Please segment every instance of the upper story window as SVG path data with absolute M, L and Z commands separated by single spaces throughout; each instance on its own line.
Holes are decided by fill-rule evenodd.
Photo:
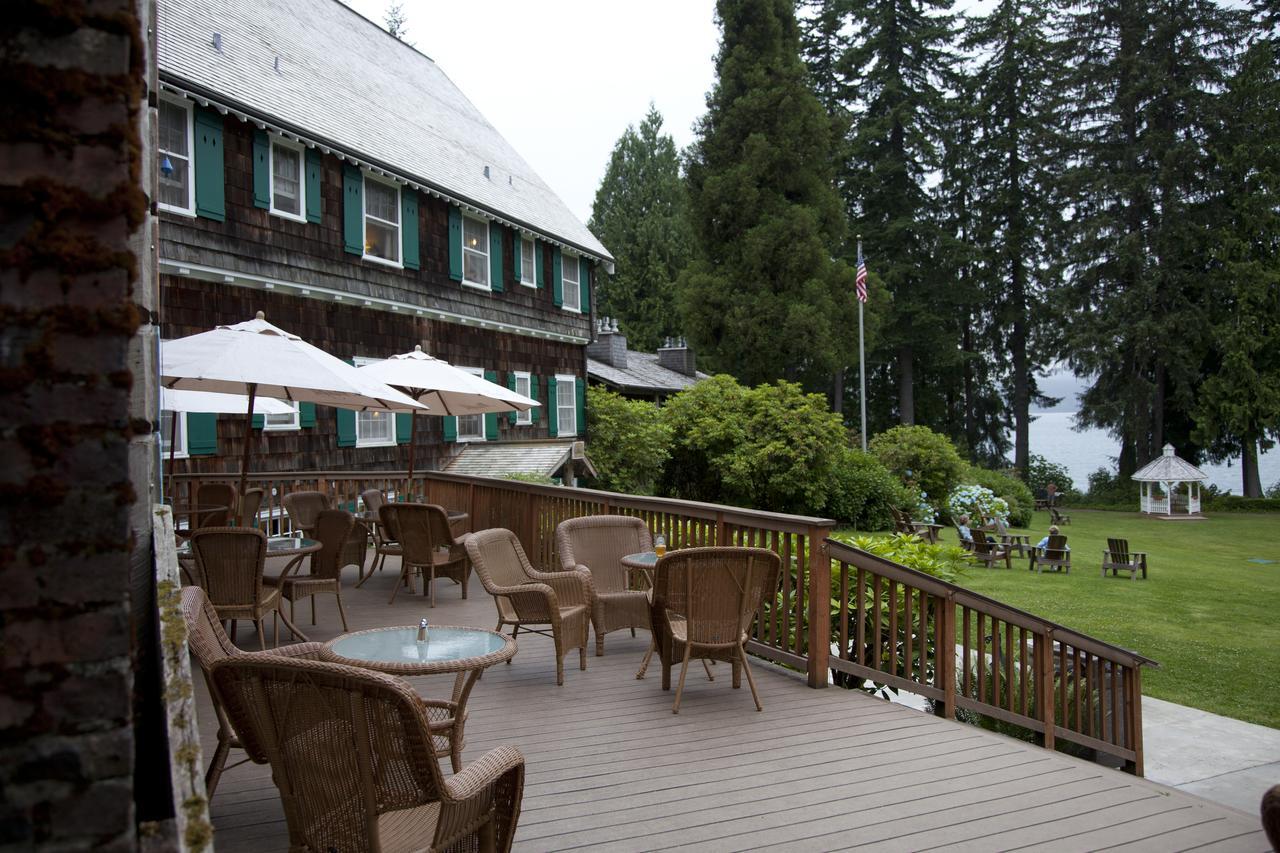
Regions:
M 520 283 L 525 286 L 536 287 L 535 272 L 535 245 L 533 240 L 521 237 L 519 242 L 521 254 L 521 270 Z
M 457 437 L 458 441 L 473 440 L 485 440 L 485 426 L 483 413 L 482 414 L 457 416 Z M 485 373 L 482 368 L 459 366 L 459 369 L 483 379 Z
M 271 179 L 270 194 L 271 202 L 270 213 L 305 222 L 306 220 L 305 184 L 303 169 L 303 151 L 302 146 L 277 138 L 271 142 Z
M 556 399 L 555 404 L 557 408 L 557 434 L 561 437 L 573 436 L 577 435 L 576 415 L 577 411 L 576 398 L 576 377 L 569 375 L 557 375 Z
M 356 447 L 390 446 L 395 444 L 395 418 L 393 413 L 378 411 L 357 411 L 356 416 Z M 353 360 L 356 367 L 378 362 L 382 359 L 356 356 Z
M 189 101 L 174 101 L 163 97 L 159 100 L 158 155 L 159 187 L 158 206 L 166 211 L 195 216 L 195 199 L 192 163 L 193 109 Z
M 364 258 L 401 266 L 401 252 L 400 191 L 399 187 L 366 174 L 364 178 L 364 211 L 365 235 Z
M 160 444 L 162 454 L 165 458 L 169 457 L 171 445 L 170 440 L 172 435 L 173 458 L 187 458 L 187 433 L 184 415 L 166 410 L 161 412 L 160 435 Z M 176 432 L 174 430 L 176 418 Z
M 490 288 L 489 273 L 490 268 L 489 257 L 489 224 L 484 221 L 464 216 L 463 225 L 464 283 L 475 285 L 486 288 Z
M 299 406 L 298 402 L 292 402 L 293 412 L 286 414 L 265 414 L 264 419 L 264 429 L 275 431 L 293 430 L 300 429 Z
M 526 397 L 531 397 L 531 386 L 532 378 L 530 373 L 518 371 L 514 373 L 515 379 L 515 392 Z M 528 425 L 532 424 L 532 410 L 517 412 L 515 422 L 516 425 Z
M 562 257 L 562 305 L 565 310 L 581 311 L 581 296 L 579 278 L 579 257 L 565 254 Z

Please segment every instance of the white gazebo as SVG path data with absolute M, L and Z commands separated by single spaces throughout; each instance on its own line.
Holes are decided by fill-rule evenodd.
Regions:
M 1163 454 L 1132 475 L 1132 480 L 1142 484 L 1140 499 L 1140 511 L 1147 514 L 1173 517 L 1173 498 L 1180 485 L 1185 484 L 1187 492 L 1187 515 L 1194 515 L 1200 512 L 1200 483 L 1208 478 L 1201 470 L 1176 455 L 1170 443 L 1163 446 Z M 1159 484 L 1164 495 L 1153 494 L 1152 484 Z

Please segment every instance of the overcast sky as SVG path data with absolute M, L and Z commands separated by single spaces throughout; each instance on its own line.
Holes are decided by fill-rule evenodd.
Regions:
M 629 124 L 639 124 L 652 100 L 665 119 L 665 129 L 682 149 L 692 140 L 691 125 L 705 109 L 705 96 L 713 81 L 718 32 L 713 20 L 714 0 L 654 0 L 632 4 L 583 0 L 433 2 L 429 0 L 403 0 L 408 22 L 407 41 L 433 59 L 584 223 L 589 218 L 592 202 L 614 144 Z M 363 15 L 381 24 L 388 4 L 386 0 L 343 0 Z

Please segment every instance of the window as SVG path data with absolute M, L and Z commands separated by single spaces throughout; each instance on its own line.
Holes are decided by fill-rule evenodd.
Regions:
M 467 217 L 463 217 L 463 228 L 464 283 L 489 288 L 489 226 L 487 222 Z
M 395 418 L 394 413 L 379 411 L 357 411 L 356 416 L 356 447 L 385 446 L 395 444 Z M 383 360 L 366 357 L 354 357 L 354 364 L 358 367 Z
M 299 408 L 298 403 L 292 402 L 293 412 L 289 414 L 268 414 L 264 416 L 264 429 L 272 431 L 294 430 L 300 428 L 299 413 Z
M 365 174 L 363 198 L 365 219 L 365 258 L 399 266 L 401 262 L 400 251 L 401 242 L 400 231 L 400 192 L 397 186 L 383 182 Z
M 457 416 L 457 441 L 476 440 L 485 440 L 485 426 L 483 413 L 482 414 Z M 459 369 L 483 379 L 484 373 L 483 368 L 468 367 L 459 366 Z
M 301 147 L 280 139 L 273 139 L 271 145 L 270 195 L 271 201 L 270 213 L 305 222 L 305 182 L 303 178 L 303 152 Z
M 175 424 L 175 413 L 170 411 L 161 411 L 160 442 L 162 454 L 165 459 L 169 458 L 171 432 Z M 187 458 L 187 433 L 185 417 L 179 414 L 176 421 L 177 432 L 173 432 L 174 458 Z
M 581 311 L 579 276 L 579 261 L 578 257 L 565 254 L 562 258 L 562 307 L 568 310 Z
M 531 397 L 531 374 L 527 372 L 515 372 L 515 392 L 526 397 Z M 532 425 L 532 411 L 516 412 L 515 425 Z
M 164 210 L 194 216 L 195 212 L 194 183 L 192 166 L 193 112 L 191 103 L 186 101 L 176 102 L 163 98 L 159 101 L 158 156 L 159 185 L 158 206 Z
M 536 287 L 535 272 L 535 245 L 533 240 L 521 237 L 520 241 L 521 261 L 521 273 L 520 284 L 531 287 Z
M 576 378 L 571 375 L 558 375 L 556 392 L 557 420 L 557 431 L 559 437 L 573 436 L 577 434 L 576 414 L 577 410 L 576 401 Z

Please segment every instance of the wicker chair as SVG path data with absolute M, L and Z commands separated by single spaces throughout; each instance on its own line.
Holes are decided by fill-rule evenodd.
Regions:
M 266 649 L 262 620 L 267 614 L 280 611 L 281 589 L 266 585 L 263 577 L 267 547 L 267 535 L 259 529 L 241 527 L 199 528 L 191 537 L 197 585 L 204 589 L 220 619 L 232 620 L 232 642 L 235 635 L 235 619 L 250 619 L 256 624 L 260 648 Z M 274 626 L 274 645 L 279 641 L 279 620 L 277 616 Z
M 681 662 L 681 672 L 672 711 L 678 713 L 691 657 L 731 662 L 734 689 L 740 688 L 744 670 L 758 711 L 763 709 L 747 660 L 745 645 L 755 618 L 766 596 L 772 596 L 776 590 L 781 561 L 776 553 L 761 548 L 715 547 L 685 549 L 667 554 L 656 563 L 651 617 L 656 648 L 662 667 L 662 688 L 670 690 L 671 667 L 678 658 Z
M 423 575 L 425 591 L 429 593 L 430 606 L 435 607 L 435 578 L 446 576 L 462 586 L 462 599 L 467 599 L 467 586 L 470 570 L 467 554 L 461 543 L 454 539 L 445 509 L 437 505 L 409 503 L 383 504 L 379 512 L 384 521 L 396 534 L 403 552 L 401 563 L 401 580 L 395 584 L 389 603 L 393 603 L 402 582 L 407 582 L 412 590 L 412 574 L 416 570 Z
M 238 519 L 239 526 L 254 528 L 258 526 L 258 518 L 265 491 L 260 488 L 253 488 L 245 491 L 240 501 Z
M 475 532 L 465 539 L 465 548 L 484 587 L 494 598 L 499 618 L 496 630 L 501 631 L 502 625 L 511 625 L 513 638 L 523 628 L 534 633 L 548 634 L 554 639 L 557 667 L 557 685 L 564 685 L 564 655 L 573 648 L 580 649 L 580 670 L 586 670 L 588 630 L 594 595 L 591 573 L 583 571 L 544 573 L 533 568 L 515 534 L 508 530 L 497 528 Z M 547 625 L 549 630 L 530 629 L 529 625 Z
M 321 551 L 312 555 L 309 575 L 292 575 L 281 580 L 277 578 L 267 578 L 264 582 L 269 586 L 279 586 L 283 597 L 290 601 L 290 621 L 293 621 L 295 601 L 303 598 L 311 597 L 311 623 L 315 625 L 315 594 L 330 593 L 335 596 L 344 632 L 349 630 L 341 598 L 341 573 L 346 564 L 345 558 L 350 552 L 348 545 L 355 527 L 355 520 L 351 514 L 341 510 L 323 510 L 317 516 L 315 529 L 316 537 L 321 545 Z
M 561 567 L 563 571 L 588 570 L 596 592 L 591 617 L 595 638 L 596 656 L 604 654 L 604 635 L 612 631 L 629 628 L 634 637 L 636 627 L 649 628 L 649 598 L 646 592 L 629 588 L 627 571 L 620 561 L 623 556 L 653 550 L 651 534 L 643 519 L 626 516 L 606 515 L 574 518 L 560 523 L 556 529 L 556 542 Z
M 282 498 L 282 504 L 290 519 L 292 527 L 296 530 L 300 530 L 310 538 L 314 538 L 316 519 L 320 512 L 331 508 L 330 499 L 326 494 L 316 491 L 300 491 L 287 494 Z
M 401 678 L 337 664 L 263 656 L 226 658 L 212 666 L 212 681 L 251 761 L 269 764 L 282 801 L 292 851 L 509 850 L 518 821 L 524 782 L 524 760 L 518 748 L 499 746 L 446 780 L 433 753 L 433 728 L 415 691 Z
M 196 504 L 201 506 L 206 505 L 215 505 L 225 507 L 224 509 L 210 511 L 193 518 L 192 528 L 227 526 L 235 511 L 238 502 L 236 488 L 227 483 L 204 483 L 198 487 L 196 495 Z
M 314 642 L 300 643 L 261 652 L 243 652 L 234 645 L 224 631 L 219 617 L 201 587 L 189 586 L 181 590 L 181 607 L 187 630 L 188 645 L 209 686 L 218 725 L 217 743 L 205 780 L 208 797 L 212 798 L 220 778 L 225 769 L 230 749 L 241 747 L 209 680 L 210 670 L 216 662 L 234 656 L 272 655 L 297 658 L 318 659 L 323 644 Z
M 1261 801 L 1260 811 L 1262 824 L 1269 843 L 1276 850 L 1280 850 L 1280 785 L 1275 785 L 1265 792 Z
M 369 575 L 373 574 L 374 569 L 380 570 L 384 567 L 386 556 L 403 556 L 403 550 L 393 534 L 382 524 L 372 524 L 375 549 L 375 556 L 374 561 L 370 568 Z M 378 489 L 369 489 L 361 493 L 361 497 L 365 506 L 368 511 L 378 514 L 381 521 L 381 507 L 386 504 L 384 493 Z M 358 585 L 363 584 L 363 578 Z
M 998 562 L 1003 561 L 1008 569 L 1012 569 L 1012 553 L 1010 548 L 999 546 L 993 539 L 989 539 L 981 529 L 975 529 L 971 531 L 973 539 L 972 556 L 974 560 L 984 563 L 988 569 Z
M 1070 551 L 1067 545 L 1067 537 L 1059 534 L 1048 536 L 1048 541 L 1043 550 L 1033 548 L 1029 569 L 1041 574 L 1046 566 L 1054 571 L 1061 571 L 1070 572 Z
M 1147 579 L 1147 552 L 1130 551 L 1127 539 L 1108 538 L 1108 548 L 1103 552 L 1102 565 L 1102 576 L 1105 578 L 1109 569 L 1113 577 L 1117 576 L 1119 571 L 1129 571 L 1131 580 L 1136 580 L 1137 574 L 1140 570 L 1144 580 Z

